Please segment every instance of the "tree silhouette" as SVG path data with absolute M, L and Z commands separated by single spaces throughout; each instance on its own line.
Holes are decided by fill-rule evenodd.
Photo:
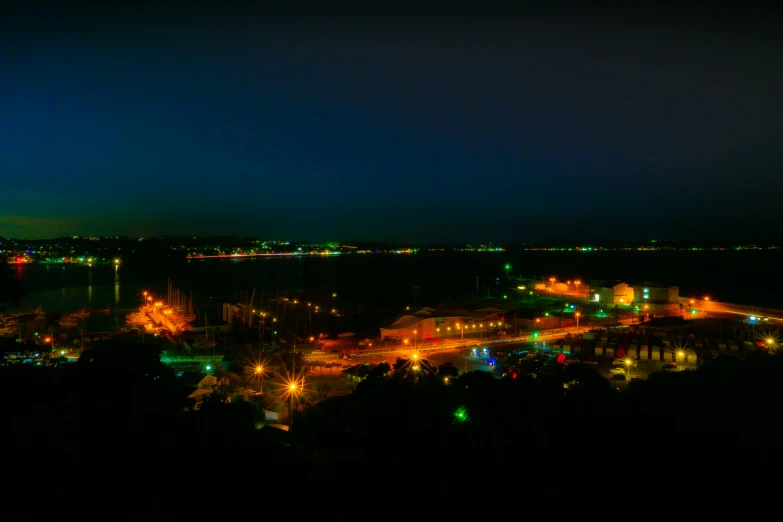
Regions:
M 437 372 L 440 377 L 458 377 L 460 371 L 455 367 L 452 362 L 447 362 L 442 364 L 437 367 Z

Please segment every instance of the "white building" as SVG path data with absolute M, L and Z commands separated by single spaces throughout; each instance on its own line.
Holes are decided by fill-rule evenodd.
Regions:
M 634 299 L 634 288 L 626 283 L 619 281 L 609 281 L 595 286 L 593 290 L 593 300 L 608 305 L 627 305 L 633 303 Z

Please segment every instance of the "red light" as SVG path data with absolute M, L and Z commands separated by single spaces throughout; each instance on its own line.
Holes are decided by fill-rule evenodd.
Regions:
M 517 373 L 515 372 L 513 373 L 512 374 L 512 379 L 516 379 L 517 377 Z
M 561 353 L 557 356 L 556 361 L 560 364 L 565 364 L 566 360 L 566 358 L 565 354 Z
M 425 334 L 425 339 L 430 339 L 430 335 L 428 333 L 426 336 Z

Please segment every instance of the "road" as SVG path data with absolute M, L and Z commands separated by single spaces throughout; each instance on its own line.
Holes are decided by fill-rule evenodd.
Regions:
M 535 340 L 544 340 L 549 341 L 563 338 L 568 334 L 575 334 L 588 332 L 590 328 L 582 327 L 569 327 L 556 330 L 540 332 L 537 338 L 531 335 L 511 336 L 500 336 L 479 338 L 473 337 L 461 339 L 446 339 L 437 344 L 431 342 L 418 344 L 412 343 L 408 345 L 396 345 L 392 347 L 375 348 L 359 351 L 364 356 L 377 356 L 385 357 L 390 354 L 404 354 L 408 356 L 414 353 L 425 355 L 458 351 L 475 346 L 490 346 L 500 344 L 529 342 Z M 325 360 L 343 357 L 343 353 L 347 353 L 352 356 L 358 352 L 354 350 L 346 349 L 336 353 L 331 353 L 336 347 L 327 343 L 323 352 L 312 352 L 311 357 Z
M 324 351 L 315 351 L 309 354 L 308 358 L 314 360 L 321 360 L 326 362 L 339 361 L 349 365 L 367 362 L 376 364 L 383 362 L 393 365 L 398 358 L 405 359 L 411 359 L 415 353 L 423 359 L 429 360 L 434 366 L 450 362 L 461 372 L 466 372 L 478 370 L 491 371 L 491 367 L 486 358 L 465 357 L 465 352 L 475 346 L 487 347 L 500 346 L 506 344 L 530 342 L 535 340 L 542 341 L 552 341 L 560 339 L 567 335 L 587 332 L 590 328 L 583 328 L 570 327 L 551 331 L 542 331 L 536 338 L 530 335 L 518 336 L 502 336 L 478 338 L 452 339 L 444 340 L 437 344 L 429 343 L 422 345 L 400 345 L 359 351 L 346 349 L 337 353 L 331 353 L 341 344 L 326 345 Z

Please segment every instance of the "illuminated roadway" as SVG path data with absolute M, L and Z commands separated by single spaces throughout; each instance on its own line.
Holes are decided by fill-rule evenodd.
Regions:
M 392 347 L 367 350 L 343 350 L 339 353 L 328 353 L 329 346 L 323 351 L 314 351 L 309 354 L 308 358 L 321 360 L 332 359 L 345 360 L 343 356 L 348 355 L 351 361 L 361 362 L 356 358 L 381 357 L 385 360 L 393 362 L 397 357 L 404 358 L 409 358 L 415 353 L 422 355 L 456 352 L 478 345 L 487 346 L 510 343 L 518 344 L 524 342 L 557 340 L 563 338 L 568 334 L 583 333 L 589 331 L 589 328 L 582 328 L 570 327 L 548 332 L 540 332 L 537 338 L 529 335 L 521 336 L 506 336 L 487 338 L 453 339 L 444 341 L 436 346 L 429 343 L 423 346 L 406 345 L 396 345 Z
M 721 302 L 707 299 L 691 299 L 683 298 L 679 301 L 690 309 L 695 309 L 710 313 L 741 315 L 749 317 L 758 317 L 760 322 L 765 318 L 777 321 L 783 321 L 783 310 L 761 308 L 752 306 Z

